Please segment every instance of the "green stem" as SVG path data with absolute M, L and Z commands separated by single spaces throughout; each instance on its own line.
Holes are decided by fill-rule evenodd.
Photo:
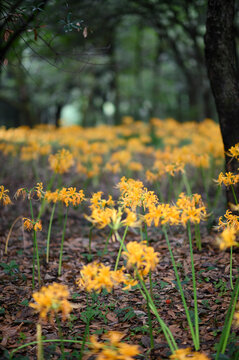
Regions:
M 172 198 L 173 192 L 173 178 L 169 173 L 168 176 L 169 185 L 168 196 L 168 200 L 169 202 Z
M 78 340 L 62 339 L 51 339 L 43 340 L 42 338 L 42 343 L 49 343 L 60 342 L 71 343 L 82 344 L 82 340 Z M 12 357 L 16 352 L 25 348 L 29 346 L 36 345 L 38 344 L 38 341 L 33 341 L 26 344 L 24 344 L 11 351 L 10 355 L 10 359 L 12 359 Z M 87 344 L 89 344 L 88 342 Z
M 33 241 L 35 249 L 36 256 L 37 262 L 38 279 L 38 286 L 40 287 L 41 282 L 40 269 L 40 261 L 39 257 L 38 246 L 36 234 L 36 232 L 34 229 L 33 234 Z
M 42 342 L 42 331 L 41 324 L 39 323 L 37 323 L 37 342 L 38 340 L 37 349 L 37 360 L 44 360 L 44 356 Z
M 215 360 L 219 360 L 220 353 L 224 354 L 225 352 L 232 323 L 233 317 L 235 310 L 239 293 L 239 276 L 238 276 L 234 289 L 226 316 L 224 324 L 224 326 L 220 339 Z
M 183 290 L 179 276 L 176 264 L 172 250 L 169 240 L 166 228 L 164 225 L 163 230 L 167 244 L 169 251 L 173 267 L 177 283 L 181 297 L 185 311 L 187 320 L 188 322 L 192 338 L 195 348 L 195 350 L 197 346 L 197 342 L 195 333 L 194 329 L 189 312 L 186 302 Z
M 158 195 L 160 202 L 164 203 L 162 202 L 164 202 L 164 198 L 161 191 L 160 186 L 157 180 L 155 183 Z
M 233 254 L 233 248 L 231 245 L 230 250 L 230 283 L 232 291 L 234 289 L 233 284 L 232 268 L 233 264 L 233 256 L 232 258 Z
M 90 325 L 91 317 L 87 317 L 87 321 L 85 330 L 82 342 L 82 345 L 80 351 L 79 360 L 82 360 L 82 357 L 84 352 L 87 336 L 89 336 L 89 329 Z
M 122 249 L 124 245 L 125 238 L 128 230 L 128 226 L 126 226 L 125 229 L 122 239 L 120 241 L 120 246 L 117 257 L 115 265 L 114 271 L 117 271 L 119 260 L 121 255 Z M 117 231 L 118 237 L 119 235 Z
M 199 224 L 197 223 L 195 223 L 195 230 L 196 244 L 199 251 L 203 250 L 202 249 L 201 239 L 200 232 Z
M 62 357 L 63 360 L 65 359 L 64 343 L 62 340 L 63 340 L 63 335 L 61 327 L 60 320 L 57 314 L 56 316 L 56 320 L 58 329 L 58 333 L 60 338 L 60 345 Z
M 149 328 L 150 340 L 150 344 L 151 350 L 154 349 L 154 341 L 153 334 L 152 323 L 152 319 L 149 303 L 148 298 L 147 300 L 147 305 L 148 321 Z
M 32 288 L 35 289 L 35 256 L 36 252 L 35 248 L 34 237 L 33 240 L 33 260 L 32 277 Z M 31 198 L 29 199 L 30 211 L 32 220 L 34 221 L 34 216 L 32 203 Z
M 152 273 L 150 269 L 149 273 L 150 289 L 150 294 L 153 299 L 153 288 L 152 277 Z M 144 227 L 144 233 L 147 245 L 148 247 L 149 245 L 148 236 L 147 225 L 145 222 Z
M 234 187 L 231 183 L 231 188 L 235 202 L 236 205 L 238 205 L 238 201 L 235 193 Z
M 112 229 L 111 229 L 109 234 L 106 240 L 106 241 L 102 254 L 103 255 L 101 256 L 102 258 L 105 254 L 107 250 L 109 241 L 112 235 L 113 231 Z
M 91 254 L 91 249 L 92 237 L 92 233 L 94 226 L 93 224 L 90 228 L 89 235 L 89 254 Z
M 183 171 L 182 176 L 182 177 L 186 190 L 188 196 L 192 195 L 192 193 L 190 185 L 185 171 L 184 173 Z
M 199 350 L 200 346 L 199 333 L 199 322 L 198 313 L 197 294 L 196 279 L 195 275 L 195 271 L 193 253 L 192 239 L 191 232 L 191 226 L 189 222 L 187 224 L 188 235 L 189 239 L 190 253 L 191 262 L 192 274 L 193 287 L 194 301 L 194 310 L 195 332 L 197 347 L 195 347 L 196 351 Z
M 54 215 L 56 206 L 56 203 L 54 203 L 51 214 L 48 230 L 47 241 L 46 257 L 46 261 L 48 264 L 49 260 L 49 256 L 50 246 L 50 241 L 52 225 Z
M 63 250 L 64 239 L 65 237 L 66 225 L 67 221 L 68 213 L 69 208 L 67 206 L 65 217 L 63 228 L 61 243 L 60 253 L 59 262 L 58 274 L 60 277 L 61 273 L 62 262 Z
M 140 287 L 139 288 L 141 292 L 141 293 L 148 302 L 151 309 L 158 321 L 161 327 L 165 337 L 167 341 L 169 346 L 172 353 L 174 353 L 174 351 L 178 349 L 176 342 L 170 330 L 163 320 L 161 318 L 150 295 L 150 294 L 147 289 L 144 282 L 138 273 L 137 276 L 140 282 L 140 284 L 144 291 L 144 294 Z

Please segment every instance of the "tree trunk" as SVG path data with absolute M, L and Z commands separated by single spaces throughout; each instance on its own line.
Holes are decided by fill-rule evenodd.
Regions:
M 209 77 L 217 109 L 222 136 L 225 152 L 232 146 L 239 142 L 239 85 L 238 72 L 236 58 L 236 52 L 234 31 L 233 27 L 234 15 L 234 0 L 208 0 L 208 7 L 206 27 L 205 44 L 206 63 Z M 226 171 L 231 171 L 237 174 L 239 165 L 237 160 L 225 155 L 226 165 Z M 231 191 L 227 191 L 227 200 L 231 202 L 235 203 Z M 237 186 L 236 191 L 238 199 L 239 197 L 239 187 Z

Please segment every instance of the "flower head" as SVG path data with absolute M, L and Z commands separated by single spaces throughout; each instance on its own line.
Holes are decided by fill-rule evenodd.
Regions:
M 197 352 L 192 352 L 190 348 L 186 348 L 184 349 L 179 349 L 174 352 L 170 357 L 170 360 L 209 360 L 209 358 L 204 354 Z
M 33 229 L 35 231 L 41 231 L 42 229 L 42 225 L 40 220 L 36 221 L 36 222 L 33 220 L 27 218 L 23 218 L 24 223 L 23 224 L 25 230 L 31 231 Z
M 224 229 L 220 236 L 220 238 L 218 238 L 220 250 L 224 250 L 230 247 L 234 246 L 238 246 L 238 244 L 236 241 L 236 229 L 233 227 L 228 226 L 228 227 Z
M 71 305 L 67 299 L 69 296 L 69 292 L 67 286 L 58 283 L 54 283 L 46 287 L 42 287 L 40 291 L 33 294 L 33 297 L 36 303 L 31 303 L 30 306 L 40 313 L 40 318 L 46 319 L 47 315 L 50 314 L 50 319 L 52 320 L 55 314 L 61 312 L 62 314 L 63 320 L 65 320 L 71 311 L 72 309 Z
M 49 157 L 49 161 L 51 169 L 56 173 L 63 174 L 63 173 L 67 173 L 74 163 L 73 155 L 71 154 L 69 150 L 63 148 L 63 149 L 58 151 L 55 155 L 51 154 Z
M 157 265 L 159 261 L 158 257 L 159 253 L 155 252 L 153 248 L 146 245 L 145 242 L 139 243 L 135 241 L 133 242 L 128 243 L 126 247 L 127 251 L 124 251 L 123 254 L 127 259 L 127 266 L 129 267 L 136 266 L 137 269 L 140 275 L 144 277 L 148 274 L 150 270 L 155 270 L 156 266 Z
M 104 342 L 99 342 L 97 337 L 93 334 L 90 338 L 91 343 L 90 347 L 93 354 L 96 354 L 96 359 L 101 360 L 133 360 L 135 356 L 139 354 L 139 349 L 137 345 L 131 345 L 121 342 L 121 339 L 125 336 L 121 332 L 111 331 L 104 336 Z
M 12 202 L 8 194 L 6 194 L 10 191 L 6 189 L 5 190 L 3 185 L 2 184 L 0 187 L 0 203 L 1 201 L 4 206 L 11 204 L 12 204 Z
M 239 179 L 239 175 L 238 174 L 234 174 L 230 172 L 226 172 L 225 175 L 221 172 L 219 175 L 217 180 L 214 181 L 220 185 L 224 184 L 227 187 L 234 184 L 238 183 Z

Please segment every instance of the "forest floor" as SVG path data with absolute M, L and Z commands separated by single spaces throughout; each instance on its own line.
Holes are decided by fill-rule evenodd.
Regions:
M 89 251 L 89 226 L 87 220 L 80 216 L 76 216 L 72 211 L 69 215 L 64 245 L 62 275 L 57 276 L 61 235 L 58 216 L 54 217 L 50 253 L 50 261 L 46 264 L 45 255 L 46 231 L 38 232 L 41 268 L 42 284 L 46 285 L 56 281 L 67 284 L 70 290 L 70 301 L 73 305 L 73 310 L 69 319 L 61 325 L 64 338 L 80 340 L 84 335 L 87 318 L 91 310 L 90 334 L 101 335 L 110 330 L 122 331 L 125 335 L 124 341 L 139 345 L 143 359 L 167 359 L 170 353 L 163 334 L 156 320 L 153 318 L 154 349 L 150 352 L 150 341 L 147 317 L 147 305 L 138 290 L 124 291 L 117 289 L 110 293 L 103 292 L 93 299 L 87 300 L 86 293 L 77 286 L 76 281 L 83 265 L 95 260 L 101 261 L 113 269 L 118 251 L 119 244 L 111 239 L 107 250 L 102 259 L 102 254 L 109 231 L 93 229 L 91 251 Z M 10 208 L 2 208 L 1 213 L 0 246 L 0 326 L 1 336 L 0 343 L 1 359 L 8 359 L 11 351 L 22 345 L 36 340 L 36 326 L 38 316 L 29 305 L 32 301 L 32 234 L 24 231 L 21 221 L 16 224 L 10 237 L 7 255 L 5 253 L 5 245 L 10 223 L 9 218 Z M 210 357 L 215 353 L 215 345 L 219 339 L 230 300 L 229 262 L 230 254 L 219 250 L 216 244 L 216 232 L 209 233 L 204 226 L 201 231 L 202 239 L 202 251 L 194 250 L 194 255 L 197 282 L 200 329 L 201 350 Z M 176 285 L 175 278 L 165 239 L 160 229 L 149 228 L 149 243 L 161 256 L 156 270 L 152 273 L 154 301 L 160 314 L 170 329 L 180 347 L 193 346 L 181 299 Z M 193 308 L 193 293 L 189 249 L 186 232 L 182 229 L 173 229 L 170 233 L 170 240 L 183 284 L 186 298 L 189 307 Z M 59 343 L 49 343 L 44 344 L 45 359 L 60 359 L 61 355 Z M 36 344 L 15 352 L 13 359 L 36 359 Z M 42 322 L 44 340 L 59 338 L 56 324 Z M 66 359 L 78 359 L 81 345 L 65 344 Z M 139 240 L 139 234 L 134 230 L 129 230 L 125 241 Z M 239 345 L 239 335 L 234 328 L 233 346 Z M 239 254 L 234 251 L 233 264 L 238 264 Z M 92 356 L 86 352 L 83 359 L 88 359 Z M 236 275 L 237 271 L 233 269 L 233 274 Z M 35 291 L 39 289 L 37 282 Z M 87 301 L 89 301 L 87 314 Z M 23 202 L 20 206 L 25 206 Z

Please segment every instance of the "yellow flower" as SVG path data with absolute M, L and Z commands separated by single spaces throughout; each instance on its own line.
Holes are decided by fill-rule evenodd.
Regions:
M 30 231 L 33 229 L 33 221 L 27 218 L 23 218 L 24 222 L 24 229 Z
M 34 231 L 42 231 L 42 224 L 40 220 L 36 222 L 33 227 Z
M 12 204 L 12 202 L 10 198 L 7 194 L 9 191 L 10 190 L 4 189 L 4 187 L 2 184 L 0 187 L 0 203 L 1 201 L 4 206 L 11 204 Z
M 71 154 L 69 150 L 63 148 L 63 149 L 58 151 L 55 155 L 51 154 L 49 157 L 49 161 L 51 169 L 56 173 L 57 173 L 61 174 L 66 173 L 69 171 L 70 167 L 72 167 L 74 163 L 73 155 Z
M 31 303 L 30 306 L 40 313 L 40 318 L 45 319 L 50 312 L 50 318 L 52 321 L 54 315 L 60 312 L 62 313 L 63 320 L 65 320 L 71 311 L 72 309 L 71 305 L 67 299 L 69 296 L 69 292 L 67 286 L 58 283 L 54 283 L 46 287 L 42 287 L 40 291 L 33 294 L 33 297 L 36 303 Z
M 129 209 L 127 208 L 126 207 L 125 211 L 127 214 L 126 218 L 121 223 L 123 226 L 138 227 L 141 225 L 141 221 L 137 219 L 137 214 Z
M 231 211 L 229 210 L 228 209 L 224 215 L 225 220 L 226 219 L 225 223 L 222 219 L 223 219 L 222 215 L 219 219 L 218 226 L 215 228 L 220 229 L 224 229 L 228 227 L 233 227 L 238 233 L 239 229 L 239 222 L 238 217 L 237 215 L 233 215 Z
M 15 200 L 16 199 L 20 196 L 22 196 L 23 200 L 26 198 L 27 192 L 25 188 L 19 188 L 16 192 L 14 196 Z
M 39 220 L 35 222 L 32 220 L 27 218 L 23 218 L 24 222 L 24 224 L 23 225 L 25 230 L 31 231 L 33 229 L 35 231 L 41 231 L 42 229 L 42 225 L 40 220 Z
M 224 250 L 232 246 L 238 246 L 238 244 L 236 241 L 236 232 L 235 228 L 231 227 L 228 226 L 228 227 L 224 229 L 224 230 L 221 234 L 219 240 L 218 238 L 220 250 Z
M 43 195 L 43 183 L 41 182 L 39 183 L 37 183 L 37 184 L 34 189 L 35 189 L 38 199 L 41 199 Z
M 113 279 L 111 278 L 111 274 L 110 267 L 106 266 L 103 264 L 94 262 L 93 264 L 89 264 L 83 267 L 83 268 L 80 273 L 82 277 L 77 280 L 77 284 L 81 287 L 87 289 L 85 290 L 89 292 L 93 290 L 97 292 L 101 292 L 102 288 L 106 288 L 108 292 L 111 291 L 114 285 Z
M 226 172 L 225 175 L 221 172 L 219 175 L 217 180 L 214 181 L 220 185 L 224 184 L 227 187 L 234 184 L 238 183 L 239 179 L 239 175 L 238 174 L 234 174 L 230 172 Z
M 100 343 L 95 335 L 94 335 L 89 338 L 91 343 L 90 347 L 92 353 L 96 355 L 96 359 L 101 360 L 134 360 L 134 357 L 139 354 L 139 349 L 137 345 L 131 345 L 121 342 L 121 339 L 125 336 L 121 332 L 111 331 L 103 337 L 105 341 Z
M 192 223 L 200 223 L 201 220 L 205 220 L 206 216 L 206 209 L 199 194 L 194 194 L 191 196 L 187 196 L 186 197 L 184 193 L 181 193 L 178 199 L 176 204 L 179 209 L 181 213 L 181 220 L 180 220 L 183 226 L 187 226 L 186 225 L 188 221 Z
M 239 143 L 235 144 L 235 146 L 232 146 L 228 151 L 227 155 L 233 157 L 237 159 L 239 158 Z
M 137 281 L 134 281 L 129 275 L 124 273 L 125 268 L 121 268 L 120 270 L 115 271 L 111 271 L 109 266 L 105 266 L 104 264 L 95 262 L 84 266 L 80 273 L 82 275 L 76 281 L 79 287 L 83 288 L 88 292 L 95 291 L 99 294 L 104 287 L 109 293 L 113 288 L 113 287 L 117 286 L 121 283 L 127 287 L 122 289 L 124 290 L 129 289 L 133 286 L 137 284 Z
M 209 360 L 209 358 L 205 355 L 198 352 L 192 352 L 190 348 L 185 348 L 187 349 L 179 349 L 174 352 L 170 357 L 170 360 L 205 360 Z
M 142 243 L 138 243 L 136 241 L 128 243 L 126 247 L 127 251 L 124 251 L 123 254 L 127 259 L 127 267 L 129 267 L 136 266 L 136 267 L 138 271 L 141 276 L 146 276 L 149 272 L 151 270 L 155 270 L 156 266 L 157 265 L 159 261 L 158 257 L 159 253 L 155 252 L 153 248 L 152 247 L 148 247 L 144 242 Z

